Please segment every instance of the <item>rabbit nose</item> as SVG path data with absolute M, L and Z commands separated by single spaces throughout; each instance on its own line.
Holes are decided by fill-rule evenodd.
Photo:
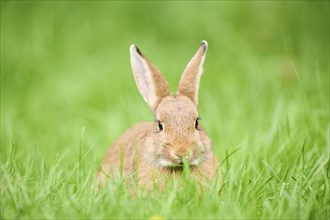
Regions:
M 175 153 L 175 156 L 182 159 L 188 159 L 189 156 L 187 152 L 187 154 L 183 154 Z
M 176 152 L 175 155 L 177 157 L 183 159 L 189 159 L 192 155 L 192 151 L 190 150 L 185 150 L 187 151 Z
M 184 160 L 189 160 L 189 155 L 190 157 L 189 151 L 179 152 L 173 150 L 173 151 L 170 152 L 170 154 L 172 158 L 175 162 L 179 164 L 183 164 Z

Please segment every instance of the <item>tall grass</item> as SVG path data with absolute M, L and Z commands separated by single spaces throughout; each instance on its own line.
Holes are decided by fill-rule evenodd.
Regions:
M 329 185 L 330 168 L 329 149 L 329 1 L 259 2 L 207 2 L 79 2 L 1 1 L 1 181 L 0 185 L 1 219 L 30 218 L 142 218 L 153 219 L 192 218 L 262 218 L 300 218 L 329 219 L 330 208 Z M 214 150 L 220 161 L 224 179 L 220 194 L 213 188 L 199 193 L 189 181 L 185 188 L 175 187 L 176 181 L 171 181 L 165 191 L 139 192 L 134 197 L 125 185 L 125 177 L 115 178 L 111 184 L 103 190 L 94 190 L 96 172 L 108 147 L 121 133 L 138 121 L 152 121 L 153 117 L 136 88 L 129 62 L 128 46 L 134 42 L 160 69 L 175 92 L 182 71 L 202 39 L 208 40 L 209 47 L 200 88 L 199 109 L 203 125 L 213 141 Z

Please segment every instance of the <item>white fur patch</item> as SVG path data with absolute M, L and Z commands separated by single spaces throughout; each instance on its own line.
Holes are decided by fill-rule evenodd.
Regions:
M 193 160 L 192 160 L 190 164 L 193 165 L 198 165 L 201 161 L 200 157 L 197 158 Z
M 180 164 L 176 163 L 173 162 L 162 158 L 161 158 L 157 160 L 157 164 L 162 167 L 174 167 L 181 166 Z

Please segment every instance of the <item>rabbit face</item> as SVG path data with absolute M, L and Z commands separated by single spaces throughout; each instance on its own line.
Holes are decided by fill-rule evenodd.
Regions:
M 189 164 L 193 166 L 197 166 L 202 162 L 208 160 L 211 152 L 211 141 L 203 129 L 198 123 L 198 113 L 196 105 L 187 97 L 179 95 L 180 96 L 169 96 L 164 98 L 159 104 L 155 112 L 156 120 L 154 130 L 146 141 L 146 157 L 155 165 L 159 167 L 174 167 L 183 166 L 183 160 L 189 161 Z

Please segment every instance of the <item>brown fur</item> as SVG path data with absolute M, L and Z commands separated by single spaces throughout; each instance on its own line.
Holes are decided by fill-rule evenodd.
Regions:
M 179 89 L 177 95 L 170 95 L 168 84 L 159 71 L 135 46 L 131 46 L 131 59 L 133 72 L 139 89 L 149 106 L 154 112 L 154 117 L 162 123 L 163 130 L 159 130 L 157 122 L 151 123 L 140 123 L 128 130 L 114 142 L 108 151 L 103 161 L 101 170 L 99 171 L 98 176 L 103 186 L 106 182 L 107 176 L 111 177 L 112 173 L 123 171 L 123 174 L 132 175 L 138 183 L 150 188 L 154 183 L 158 183 L 162 184 L 164 179 L 182 173 L 182 166 L 181 159 L 186 158 L 190 161 L 191 167 L 191 173 L 202 180 L 210 181 L 220 171 L 218 161 L 213 153 L 211 141 L 201 126 L 195 127 L 196 119 L 198 117 L 197 102 L 197 97 L 199 81 L 207 47 L 207 43 L 203 41 L 201 46 L 188 65 L 180 81 Z

